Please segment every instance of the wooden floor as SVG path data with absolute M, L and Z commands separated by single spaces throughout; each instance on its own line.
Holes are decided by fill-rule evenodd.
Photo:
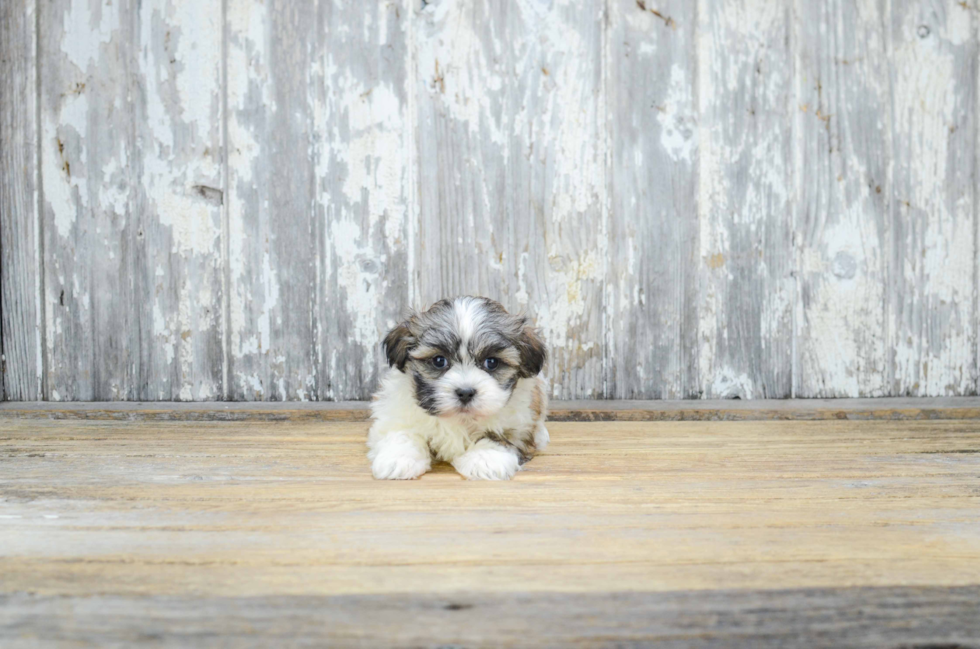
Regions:
M 0 646 L 72 645 L 259 646 L 575 646 L 980 646 L 980 421 L 552 422 L 552 445 L 510 483 L 465 482 L 446 466 L 412 482 L 374 482 L 365 457 L 366 422 L 268 422 L 100 421 L 0 418 Z

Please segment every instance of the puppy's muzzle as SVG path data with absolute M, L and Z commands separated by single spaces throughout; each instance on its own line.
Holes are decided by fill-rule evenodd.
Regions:
M 471 402 L 477 393 L 476 389 L 472 388 L 456 388 L 455 393 L 459 401 L 463 406 Z

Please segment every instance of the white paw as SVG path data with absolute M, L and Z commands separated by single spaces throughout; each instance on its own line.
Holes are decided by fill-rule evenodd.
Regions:
M 372 460 L 372 474 L 377 479 L 405 480 L 417 478 L 427 472 L 431 467 L 431 458 L 423 459 L 411 456 L 391 454 L 380 454 Z
M 431 469 L 431 455 L 427 447 L 410 435 L 403 431 L 396 431 L 369 443 L 370 450 L 368 456 L 371 461 L 373 476 L 377 479 L 388 479 L 405 480 L 417 478 Z
M 550 441 L 550 435 L 543 423 L 539 423 L 534 434 L 534 443 L 537 450 L 544 450 L 548 445 Z
M 519 460 L 515 453 L 507 449 L 494 445 L 494 446 L 474 448 L 458 457 L 453 461 L 453 465 L 459 473 L 468 479 L 475 480 L 501 480 L 510 479 L 519 468 Z

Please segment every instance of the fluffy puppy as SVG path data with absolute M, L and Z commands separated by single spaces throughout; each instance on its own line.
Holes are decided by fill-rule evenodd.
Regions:
M 463 297 L 440 301 L 424 312 L 415 314 L 390 331 L 383 342 L 389 366 L 372 404 L 373 424 L 368 435 L 369 457 L 375 479 L 414 479 L 429 471 L 433 458 L 450 463 L 467 479 L 509 480 L 534 453 L 546 446 L 550 438 L 544 424 L 547 405 L 547 386 L 540 373 L 547 357 L 544 345 L 526 317 L 509 314 L 498 302 L 482 297 Z

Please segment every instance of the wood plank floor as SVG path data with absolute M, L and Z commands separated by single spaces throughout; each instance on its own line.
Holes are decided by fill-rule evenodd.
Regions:
M 102 421 L 0 418 L 0 646 L 83 645 L 375 646 L 980 646 L 980 421 L 807 421 L 551 423 L 552 445 L 510 483 L 465 482 L 444 465 L 415 482 L 372 481 L 364 449 L 366 422 L 268 422 Z
M 607 400 L 551 401 L 549 421 L 705 421 L 814 420 L 980 420 L 980 397 L 969 397 L 827 399 L 679 400 Z M 365 421 L 369 418 L 369 403 L 364 401 L 338 402 L 0 402 L 0 418 L 141 421 Z

